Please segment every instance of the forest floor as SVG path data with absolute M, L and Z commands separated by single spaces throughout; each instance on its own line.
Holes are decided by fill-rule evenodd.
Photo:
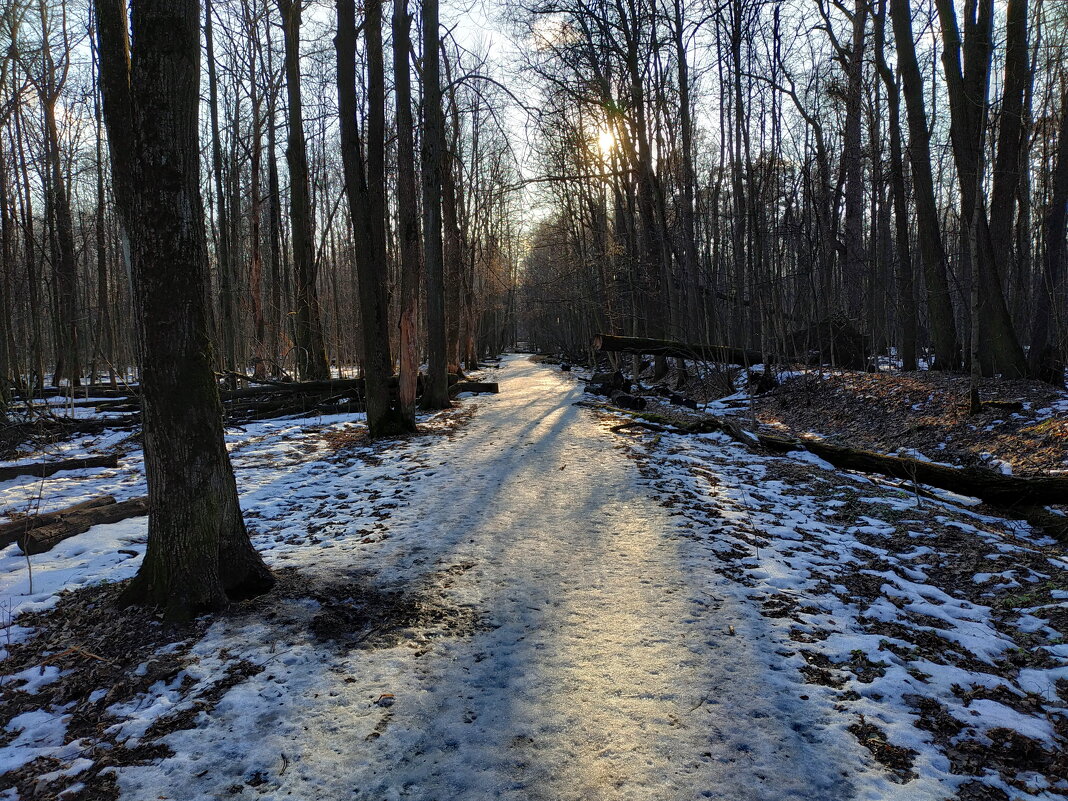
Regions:
M 889 453 L 900 453 L 963 466 L 986 466 L 1017 475 L 1047 474 L 1054 471 L 1068 472 L 1068 393 L 1033 380 L 983 379 L 980 394 L 986 405 L 980 415 L 969 414 L 967 403 L 969 379 L 965 376 L 926 371 L 909 373 L 891 372 L 874 373 L 813 371 L 792 377 L 774 389 L 753 399 L 757 420 L 768 427 L 802 435 L 817 434 L 832 441 Z
M 614 799 L 1055 799 L 1068 793 L 1068 563 L 1062 547 L 953 495 L 923 499 L 889 482 L 833 469 L 812 456 L 757 454 L 722 436 L 612 431 L 617 415 L 574 405 L 589 398 L 573 375 L 511 355 L 497 372 L 502 392 L 424 419 L 419 437 L 371 444 L 355 415 L 258 423 L 227 432 L 252 538 L 280 578 L 276 591 L 186 629 L 170 630 L 145 611 L 114 609 L 117 583 L 133 575 L 145 546 L 145 518 L 94 528 L 27 562 L 13 545 L 0 552 L 0 600 L 7 618 L 0 636 L 0 798 L 139 799 Z M 135 442 L 116 432 L 69 443 L 52 456 L 116 450 L 123 454 L 118 470 L 80 471 L 0 483 L 0 508 L 12 513 L 61 507 L 106 492 L 121 499 L 143 494 L 143 463 Z M 740 395 L 718 401 L 720 411 L 754 409 Z M 1054 426 L 1064 421 L 1063 393 L 1048 402 Z

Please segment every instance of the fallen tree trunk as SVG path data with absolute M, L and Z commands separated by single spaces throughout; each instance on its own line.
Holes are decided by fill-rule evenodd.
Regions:
M 499 391 L 499 386 L 497 382 L 482 382 L 460 381 L 449 386 L 450 397 L 454 397 L 459 394 L 464 392 L 479 393 L 488 393 L 497 394 Z
M 637 414 L 638 418 L 667 427 L 681 433 L 696 433 L 723 432 L 747 446 L 759 446 L 778 453 L 803 450 L 813 453 L 836 467 L 861 472 L 875 473 L 935 487 L 1004 507 L 1023 507 L 1068 504 L 1068 476 L 1042 476 L 1026 477 L 1000 474 L 988 470 L 947 466 L 912 458 L 893 456 L 834 444 L 821 440 L 801 440 L 773 435 L 752 433 L 730 418 L 709 416 L 681 426 L 658 415 Z
M 104 496 L 110 501 L 99 505 L 79 508 L 73 507 L 52 515 L 58 519 L 39 525 L 35 525 L 17 538 L 18 545 L 24 554 L 33 555 L 49 551 L 59 542 L 87 531 L 94 526 L 118 522 L 129 518 L 148 515 L 148 497 L 142 497 L 116 503 L 112 496 Z
M 139 388 L 135 385 L 124 387 L 120 385 L 115 386 L 94 384 L 71 388 L 67 387 L 50 388 L 28 392 L 12 391 L 13 399 L 17 401 L 37 400 L 60 397 L 88 399 L 97 398 L 118 398 L 139 395 Z
M 721 345 L 684 343 L 658 339 L 597 334 L 594 338 L 594 349 L 603 352 L 613 352 L 640 355 L 663 356 L 702 361 L 711 361 L 749 366 L 762 363 L 764 359 L 762 352 Z
M 864 472 L 872 472 L 929 485 L 1001 506 L 1062 504 L 1068 502 L 1068 477 L 1052 476 L 1025 477 L 1002 474 L 980 469 L 951 467 L 911 458 L 887 455 L 833 444 L 819 440 L 796 440 L 768 435 L 757 435 L 758 442 L 769 449 L 783 452 L 802 449 L 813 453 L 836 467 Z
M 58 472 L 90 468 L 105 467 L 113 468 L 117 467 L 118 456 L 114 455 L 105 455 L 60 461 L 46 462 L 0 467 L 0 481 L 5 481 L 20 476 L 27 475 L 42 478 L 50 476 Z
M 115 504 L 115 497 L 107 495 L 96 498 L 62 509 L 37 515 L 26 516 L 7 523 L 0 524 L 0 547 L 6 547 L 17 540 L 21 536 L 33 528 L 58 522 L 66 516 L 109 505 Z
M 109 429 L 128 429 L 140 424 L 140 413 L 133 413 L 109 418 L 67 418 L 59 416 L 54 416 L 43 418 L 32 423 L 20 424 L 25 426 L 25 435 L 43 435 L 66 436 L 81 434 L 89 435 L 102 433 Z

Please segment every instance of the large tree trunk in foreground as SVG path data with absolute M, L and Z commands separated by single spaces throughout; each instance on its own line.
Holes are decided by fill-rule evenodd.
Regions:
M 250 542 L 241 515 L 234 475 L 223 440 L 222 415 L 206 318 L 207 251 L 200 191 L 198 131 L 200 56 L 199 3 L 195 0 L 133 0 L 132 31 L 135 50 L 130 54 L 125 0 L 96 0 L 101 59 L 101 83 L 118 206 L 129 237 L 137 334 L 140 347 L 145 461 L 149 492 L 148 546 L 141 568 L 124 595 L 124 602 L 162 606 L 168 619 L 180 620 L 223 607 L 229 598 L 245 597 L 268 589 L 274 580 Z

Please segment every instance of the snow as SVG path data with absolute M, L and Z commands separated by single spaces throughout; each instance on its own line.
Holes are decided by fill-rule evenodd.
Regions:
M 322 605 L 310 597 L 278 596 L 270 618 L 240 611 L 218 618 L 184 658 L 181 672 L 110 710 L 116 739 L 133 747 L 165 716 L 191 711 L 196 726 L 163 737 L 175 755 L 116 770 L 123 798 L 527 799 L 912 799 L 949 799 L 961 782 L 907 700 L 916 693 L 936 697 L 961 721 L 981 732 L 1004 725 L 1048 744 L 1056 740 L 1050 722 L 986 698 L 959 699 L 952 687 L 1001 687 L 1055 698 L 1055 681 L 1068 675 L 1068 657 L 1050 648 L 1057 668 L 1021 670 L 1014 682 L 984 671 L 1014 645 L 996 626 L 991 609 L 962 600 L 926 580 L 938 557 L 912 495 L 833 470 L 811 455 L 757 456 L 721 436 L 612 436 L 592 411 L 573 405 L 584 397 L 578 381 L 512 355 L 499 372 L 501 394 L 463 400 L 475 415 L 454 433 L 430 433 L 377 450 L 361 443 L 337 450 L 331 439 L 361 429 L 360 416 L 340 415 L 252 424 L 227 433 L 252 539 L 273 568 L 297 568 L 303 583 L 364 582 L 383 592 L 420 590 L 475 623 L 463 636 L 431 625 L 403 630 L 395 641 L 370 647 L 322 641 L 311 630 Z M 32 594 L 25 559 L 11 546 L 0 553 L 0 592 L 10 611 L 47 608 L 61 589 L 132 576 L 144 550 L 145 518 L 95 528 L 34 559 Z M 131 451 L 113 471 L 81 471 L 0 485 L 0 508 L 56 508 L 106 492 L 122 499 L 144 493 L 141 455 Z M 7 725 L 14 739 L 0 750 L 0 773 L 42 755 L 60 759 L 73 792 L 88 766 L 78 743 L 66 743 L 64 708 L 23 713 Z M 869 633 L 858 621 L 862 617 L 924 629 L 972 658 L 957 665 L 898 655 L 907 643 L 890 635 Z M 890 744 L 917 751 L 912 780 L 902 783 L 877 763 L 848 729 L 861 717 L 877 724 Z M 867 682 L 840 669 L 844 688 L 806 683 L 805 672 L 817 653 L 838 665 L 865 660 L 877 666 Z M 206 708 L 193 701 L 243 662 L 255 668 Z M 881 584 L 881 595 L 865 605 L 842 583 L 851 571 Z M 988 539 L 984 517 L 952 507 L 944 522 Z M 775 472 L 784 464 L 837 487 L 832 498 Z M 40 674 L 0 678 L 33 693 L 56 678 L 47 668 Z M 975 581 L 1028 582 L 1030 571 L 993 568 Z M 883 546 L 904 522 L 915 541 L 904 553 Z M 1038 777 L 1028 793 L 1010 787 L 1013 799 L 1052 798 L 1050 788 Z M 773 602 L 794 604 L 794 616 L 767 616 L 763 607 Z M 837 519 L 856 503 L 866 510 L 854 523 Z M 94 447 L 112 447 L 122 438 L 105 434 Z M 7 636 L 29 636 L 15 624 Z

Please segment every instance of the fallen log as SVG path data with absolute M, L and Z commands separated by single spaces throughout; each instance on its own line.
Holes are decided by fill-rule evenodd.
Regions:
M 105 506 L 116 504 L 115 497 L 106 495 L 51 512 L 22 517 L 7 523 L 0 524 L 0 547 L 6 547 L 17 540 L 20 536 L 34 528 L 59 522 L 66 516 Z
M 681 426 L 673 423 L 658 415 L 635 415 L 641 419 L 654 423 L 670 425 L 675 432 L 687 434 L 721 432 L 750 447 L 759 445 L 765 449 L 779 453 L 802 450 L 810 452 L 838 468 L 884 475 L 946 490 L 1002 507 L 1024 507 L 1068 504 L 1068 476 L 1040 476 L 1026 477 L 1002 474 L 983 469 L 954 467 L 906 457 L 894 456 L 829 443 L 823 440 L 801 440 L 773 435 L 753 433 L 744 429 L 735 421 L 728 418 L 709 416 Z
M 45 462 L 0 467 L 0 481 L 5 481 L 20 476 L 27 475 L 42 478 L 50 476 L 58 472 L 101 467 L 116 468 L 118 458 L 115 454 L 59 461 Z
M 759 351 L 714 344 L 697 344 L 647 338 L 596 334 L 593 341 L 594 349 L 603 352 L 613 352 L 639 355 L 664 356 L 685 359 L 736 364 L 747 366 L 763 363 L 764 355 Z
M 291 402 L 282 404 L 254 404 L 232 411 L 228 410 L 227 423 L 237 425 L 250 422 L 297 415 L 308 416 L 355 413 L 363 412 L 367 409 L 363 400 L 353 400 L 337 403 L 326 401 L 315 401 L 305 404 Z
M 820 440 L 796 440 L 768 435 L 757 435 L 759 442 L 768 449 L 783 452 L 802 449 L 813 453 L 836 467 L 864 472 L 872 472 L 929 485 L 1001 506 L 1063 504 L 1068 502 L 1068 477 L 1046 476 L 1024 477 L 997 473 L 984 469 L 951 467 L 911 458 L 887 455 L 833 444 Z
M 27 435 L 71 436 L 81 434 L 91 435 L 102 433 L 109 429 L 128 429 L 140 424 L 140 413 L 132 413 L 108 418 L 67 418 L 60 416 L 52 416 L 25 424 Z
M 483 382 L 459 381 L 449 386 L 449 393 L 450 397 L 454 397 L 459 394 L 464 392 L 479 393 L 489 393 L 496 394 L 500 391 L 498 382 Z
M 17 539 L 18 546 L 26 556 L 47 552 L 60 542 L 87 531 L 94 526 L 118 522 L 129 518 L 148 515 L 148 500 L 146 496 L 117 503 L 110 497 L 111 502 L 97 506 L 73 511 L 69 508 L 59 519 L 49 523 L 34 526 Z
M 13 390 L 13 398 L 18 401 L 37 400 L 60 397 L 64 397 L 77 399 L 98 398 L 119 398 L 139 395 L 139 389 L 137 385 L 127 385 L 117 384 L 116 386 L 95 384 L 71 388 L 66 386 L 24 392 L 17 390 Z
M 246 379 L 255 382 L 257 386 L 241 389 L 220 391 L 220 396 L 223 402 L 258 397 L 272 397 L 292 395 L 315 395 L 338 394 L 346 392 L 354 392 L 362 395 L 364 388 L 364 379 L 360 378 L 297 382 L 285 382 L 261 380 L 253 380 L 250 376 Z

